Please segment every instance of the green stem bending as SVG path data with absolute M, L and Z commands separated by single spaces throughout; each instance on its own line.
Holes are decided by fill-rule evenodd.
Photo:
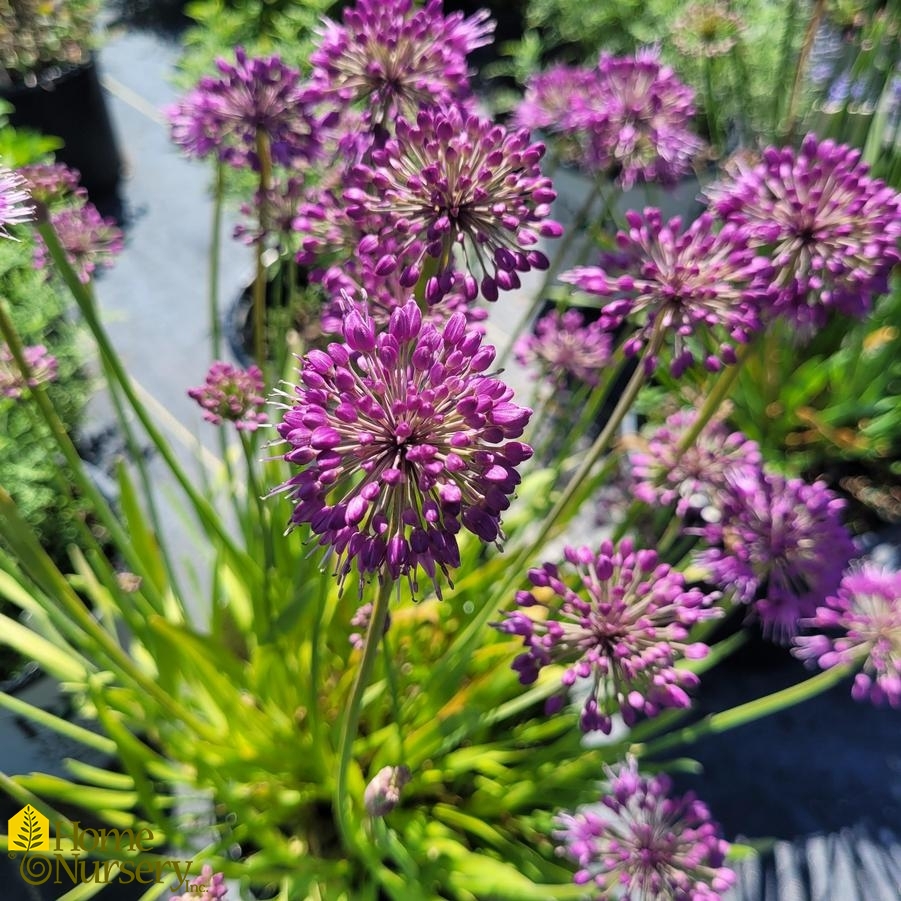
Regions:
M 654 755 L 678 746 L 690 744 L 710 735 L 722 733 L 773 714 L 813 698 L 831 688 L 853 673 L 855 668 L 849 664 L 831 668 L 797 684 L 722 712 L 709 715 L 696 723 L 646 743 L 633 745 L 629 751 L 640 757 Z
M 800 98 L 801 90 L 808 61 L 820 23 L 825 12 L 826 0 L 815 0 L 815 5 L 808 24 L 797 63 L 783 131 L 783 137 L 785 141 L 790 141 L 793 137 L 797 121 L 797 108 Z
M 354 741 L 357 734 L 362 708 L 363 696 L 372 672 L 386 623 L 390 596 L 394 583 L 386 578 L 380 585 L 367 632 L 363 656 L 353 686 L 351 695 L 342 725 L 339 742 L 339 763 L 335 795 L 335 813 L 340 833 L 347 850 L 355 849 L 357 842 L 352 829 L 351 818 L 353 803 L 348 794 L 348 777 Z

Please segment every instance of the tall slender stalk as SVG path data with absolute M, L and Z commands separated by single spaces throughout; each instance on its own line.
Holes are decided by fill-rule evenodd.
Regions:
M 789 141 L 793 138 L 797 122 L 797 109 L 806 72 L 807 64 L 819 26 L 825 11 L 826 0 L 815 0 L 815 5 L 808 24 L 797 63 L 788 105 L 785 124 L 782 130 L 784 140 Z
M 256 270 L 253 293 L 254 356 L 261 371 L 266 373 L 266 274 L 264 260 L 265 245 L 262 236 L 256 243 Z M 271 187 L 271 154 L 268 134 L 262 129 L 258 129 L 256 135 L 256 147 L 259 164 L 259 182 L 258 186 L 259 204 L 259 221 L 261 233 L 265 235 L 268 225 L 268 200 Z
M 339 764 L 337 776 L 335 798 L 335 813 L 342 838 L 348 851 L 357 846 L 350 820 L 353 804 L 348 795 L 347 783 L 354 741 L 357 734 L 362 708 L 363 695 L 371 676 L 387 617 L 390 595 L 395 583 L 386 578 L 380 585 L 367 631 L 362 659 L 357 672 L 341 729 L 339 741 Z
M 224 190 L 224 168 L 222 162 L 216 159 L 213 192 L 212 219 L 208 277 L 208 296 L 210 327 L 212 360 L 220 360 L 222 340 L 219 310 L 219 298 L 221 242 Z

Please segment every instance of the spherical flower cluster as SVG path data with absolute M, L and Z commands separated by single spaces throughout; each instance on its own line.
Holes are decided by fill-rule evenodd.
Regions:
M 460 11 L 443 16 L 441 0 L 429 0 L 423 7 L 414 7 L 411 0 L 357 0 L 355 7 L 344 9 L 342 25 L 326 18 L 321 29 L 319 45 L 311 55 L 312 82 L 326 101 L 344 106 L 360 101 L 366 103 L 365 116 L 370 123 L 387 124 L 399 116 L 414 116 L 422 106 L 452 103 L 469 95 L 467 56 L 472 50 L 491 42 L 494 26 L 487 11 L 483 10 L 466 19 Z
M 743 19 L 721 0 L 696 0 L 685 5 L 682 11 L 673 24 L 672 39 L 674 46 L 684 55 L 710 59 L 726 55 L 735 47 L 745 26 Z
M 315 159 L 319 153 L 321 122 L 314 117 L 313 108 L 318 96 L 301 82 L 300 73 L 282 63 L 278 56 L 262 59 L 248 58 L 243 49 L 237 48 L 235 65 L 223 59 L 217 60 L 218 77 L 206 76 L 178 103 L 167 110 L 172 140 L 190 156 L 203 157 L 215 155 L 224 162 L 236 167 L 251 166 L 258 169 L 260 163 L 257 150 L 258 133 L 266 134 L 273 161 L 287 166 Z
M 17 170 L 24 179 L 33 198 L 47 205 L 68 199 L 74 195 L 83 201 L 86 197 L 86 190 L 80 186 L 80 172 L 61 163 L 36 163 Z
M 254 194 L 252 202 L 241 205 L 241 213 L 247 220 L 236 225 L 233 234 L 234 238 L 246 244 L 262 243 L 272 245 L 285 252 L 292 242 L 298 204 L 306 194 L 304 180 L 290 176 L 283 179 L 277 179 L 264 194 L 258 189 Z
M 713 547 L 700 553 L 698 562 L 709 570 L 711 580 L 725 588 L 733 588 L 737 601 L 752 604 L 765 633 L 784 644 L 797 634 L 800 619 L 814 615 L 817 606 L 838 589 L 843 572 L 854 552 L 853 542 L 840 520 L 844 503 L 820 482 L 810 484 L 762 470 L 731 480 L 723 499 L 721 519 L 704 527 L 704 536 Z
M 25 179 L 19 174 L 0 165 L 0 236 L 9 237 L 7 226 L 21 224 L 32 220 L 34 211 L 31 201 L 31 197 L 26 187 Z
M 723 864 L 730 846 L 718 836 L 719 830 L 707 807 L 691 793 L 670 798 L 672 783 L 664 773 L 650 778 L 641 776 L 634 758 L 630 758 L 617 770 L 605 768 L 611 785 L 599 804 L 572 814 L 558 814 L 554 837 L 560 844 L 557 853 L 574 861 L 579 868 L 573 880 L 579 885 L 594 884 L 602 893 L 597 898 L 641 901 L 719 901 L 735 882 L 735 874 Z
M 494 360 L 495 348 L 481 345 L 481 336 L 466 331 L 464 315 L 455 313 L 440 330 L 426 321 L 412 300 L 392 313 L 387 330 L 378 333 L 370 316 L 351 309 L 345 318 L 344 344 L 332 343 L 325 351 L 313 350 L 304 358 L 294 406 L 287 408 L 277 431 L 290 446 L 283 459 L 302 468 L 280 488 L 296 505 L 290 524 L 309 523 L 321 544 L 337 557 L 336 572 L 342 584 L 354 565 L 362 575 L 373 573 L 393 580 L 407 576 L 415 593 L 419 567 L 430 577 L 440 597 L 438 575 L 460 565 L 456 534 L 464 527 L 487 542 L 501 538 L 500 516 L 520 479 L 515 467 L 531 455 L 531 447 L 514 440 L 523 433 L 531 412 L 511 402 L 512 389 L 484 374 Z
M 31 346 L 23 348 L 23 354 L 30 375 L 26 379 L 18 367 L 8 346 L 4 345 L 0 347 L 0 396 L 12 399 L 20 398 L 25 390 L 56 379 L 58 368 L 58 360 L 42 345 Z
M 868 700 L 877 706 L 886 703 L 895 708 L 901 708 L 901 573 L 885 571 L 871 564 L 845 574 L 837 593 L 825 599 L 825 604 L 817 608 L 815 615 L 803 621 L 802 625 L 811 629 L 840 630 L 841 634 L 835 638 L 821 634 L 795 637 L 795 654 L 802 659 L 816 663 L 823 669 L 844 665 L 863 667 L 853 680 L 852 695 L 858 701 Z
M 636 550 L 628 539 L 617 547 L 605 540 L 596 553 L 587 547 L 564 549 L 565 560 L 580 579 L 581 591 L 570 588 L 558 566 L 549 563 L 529 571 L 529 580 L 538 591 L 519 591 L 515 599 L 521 608 L 546 607 L 537 618 L 517 609 L 494 627 L 522 637 L 526 651 L 512 663 L 524 685 L 535 682 L 542 667 L 556 662 L 568 665 L 561 682 L 567 690 L 580 679 L 590 687 L 579 722 L 584 731 L 612 732 L 612 710 L 619 711 L 627 725 L 633 725 L 639 716 L 654 717 L 666 708 L 679 708 L 691 705 L 687 691 L 699 683 L 694 673 L 675 667 L 678 658 L 698 659 L 708 654 L 707 645 L 687 642 L 689 632 L 694 623 L 719 616 L 722 611 L 710 605 L 719 596 L 686 586 L 682 575 L 659 561 L 654 550 Z M 564 702 L 565 694 L 548 701 L 548 713 L 558 710 Z
M 664 425 L 655 428 L 642 436 L 640 447 L 629 454 L 631 473 L 631 493 L 639 500 L 650 505 L 665 507 L 675 503 L 677 515 L 685 517 L 690 511 L 718 510 L 731 482 L 753 474 L 763 465 L 758 445 L 740 432 L 730 430 L 722 421 L 713 420 L 706 424 L 696 439 L 682 452 L 679 444 L 698 418 L 695 410 L 682 410 L 668 417 Z
M 665 221 L 657 208 L 646 208 L 642 214 L 630 210 L 626 215 L 630 230 L 617 234 L 619 253 L 606 259 L 604 267 L 580 267 L 563 274 L 560 279 L 594 295 L 617 297 L 602 308 L 600 322 L 605 329 L 616 331 L 627 317 L 635 319 L 636 330 L 623 346 L 626 356 L 634 356 L 647 346 L 645 364 L 648 372 L 657 366 L 657 354 L 670 335 L 675 345 L 670 367 L 673 375 L 678 377 L 701 353 L 709 370 L 735 361 L 734 343 L 745 343 L 760 327 L 759 307 L 769 299 L 770 267 L 750 246 L 741 228 L 730 224 L 716 231 L 713 217 L 705 213 L 684 230 L 678 217 Z
M 268 422 L 268 417 L 262 410 L 265 403 L 263 374 L 255 364 L 244 370 L 222 361 L 217 361 L 209 368 L 204 385 L 189 389 L 187 394 L 204 409 L 203 419 L 215 425 L 220 425 L 224 421 L 233 422 L 237 430 L 252 432 Z
M 637 182 L 674 183 L 689 170 L 704 143 L 689 129 L 695 111 L 693 90 L 680 81 L 671 68 L 662 64 L 657 49 L 639 51 L 634 57 L 618 57 L 602 53 L 596 73 L 596 86 L 580 100 L 574 95 L 573 123 L 582 127 L 587 135 L 586 164 L 593 169 L 616 176 L 618 183 L 627 190 Z
M 583 314 L 573 308 L 564 312 L 553 310 L 537 321 L 534 333 L 525 335 L 518 340 L 515 346 L 515 358 L 523 365 L 536 367 L 555 388 L 565 387 L 571 379 L 593 386 L 599 383 L 601 371 L 610 362 L 612 349 L 612 338 L 597 321 L 586 323 Z
M 124 249 L 124 234 L 111 217 L 103 217 L 92 203 L 76 206 L 63 207 L 51 213 L 50 220 L 69 262 L 75 270 L 81 283 L 88 283 L 98 267 L 109 268 L 114 265 L 115 257 Z M 43 241 L 38 237 L 34 251 L 34 266 L 40 269 L 49 267 L 50 255 Z
M 358 219 L 379 215 L 379 232 L 365 235 L 357 251 L 376 260 L 375 272 L 382 277 L 400 269 L 403 286 L 415 285 L 424 269 L 437 269 L 425 285 L 428 302 L 437 303 L 454 284 L 454 248 L 462 249 L 467 273 L 483 272 L 480 287 L 469 273 L 463 282 L 468 299 L 474 299 L 480 289 L 484 298 L 496 301 L 499 290 L 520 287 L 519 273 L 548 267 L 547 257 L 536 248 L 540 237 L 557 237 L 563 232 L 559 224 L 547 218 L 556 195 L 548 178 L 542 176 L 538 164 L 544 153 L 544 145 L 530 144 L 527 131 L 509 132 L 490 121 L 452 109 L 420 111 L 415 126 L 402 119 L 397 122 L 396 136 L 372 154 L 373 166 L 359 166 L 353 171 L 359 185 L 344 192 L 350 217 Z
M 189 890 L 180 896 L 171 896 L 169 901 L 189 901 L 201 897 L 209 901 L 223 901 L 227 896 L 228 891 L 223 873 L 214 873 L 210 865 L 204 865 L 200 875 L 194 878 L 189 884 Z
M 890 271 L 901 258 L 897 244 L 901 235 L 901 196 L 881 181 L 868 177 L 868 167 L 860 161 L 860 151 L 811 135 L 806 136 L 799 151 L 769 147 L 760 163 L 711 189 L 712 208 L 728 222 L 736 223 L 748 234 L 754 246 L 770 248 L 780 292 L 775 310 L 800 326 L 821 325 L 830 309 L 849 315 L 864 316 L 870 308 L 873 296 L 886 291 Z

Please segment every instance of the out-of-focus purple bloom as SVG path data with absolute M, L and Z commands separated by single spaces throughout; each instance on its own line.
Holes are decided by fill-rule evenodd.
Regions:
M 715 231 L 713 217 L 705 213 L 684 230 L 678 217 L 665 222 L 657 208 L 646 208 L 643 215 L 631 210 L 626 215 L 630 231 L 617 233 L 618 254 L 607 257 L 604 267 L 580 267 L 563 274 L 560 279 L 594 295 L 617 297 L 603 307 L 599 321 L 606 330 L 616 330 L 629 316 L 637 328 L 624 344 L 624 354 L 632 357 L 647 347 L 646 367 L 650 372 L 657 364 L 657 356 L 664 344 L 673 341 L 674 349 L 670 369 L 677 377 L 700 356 L 709 370 L 735 361 L 734 343 L 745 343 L 760 327 L 759 307 L 769 299 L 770 266 L 749 245 L 744 229 L 732 224 Z
M 34 209 L 25 180 L 21 175 L 0 165 L 0 236 L 10 237 L 6 227 L 31 221 L 34 217 Z
M 293 242 L 294 226 L 299 202 L 306 196 L 304 179 L 289 177 L 282 179 L 277 179 L 265 194 L 265 204 L 261 203 L 262 195 L 259 189 L 255 192 L 252 203 L 241 204 L 241 212 L 247 221 L 237 224 L 234 230 L 234 238 L 248 244 L 262 243 L 274 246 L 284 253 Z
M 654 550 L 635 550 L 630 540 L 623 540 L 618 547 L 605 540 L 596 553 L 587 547 L 564 549 L 564 558 L 580 579 L 580 592 L 568 586 L 566 573 L 550 562 L 529 571 L 529 579 L 538 592 L 518 591 L 516 601 L 522 608 L 546 607 L 547 616 L 532 617 L 520 610 L 509 613 L 494 628 L 522 637 L 526 650 L 512 663 L 524 685 L 535 682 L 542 667 L 556 662 L 568 665 L 561 682 L 567 690 L 581 679 L 590 689 L 579 721 L 582 730 L 611 733 L 613 711 L 618 711 L 627 725 L 633 725 L 639 716 L 654 717 L 664 709 L 690 706 L 688 691 L 699 683 L 694 673 L 675 667 L 678 658 L 698 659 L 708 654 L 707 645 L 687 642 L 690 628 L 698 622 L 721 615 L 720 609 L 710 606 L 719 594 L 706 594 L 698 588 L 687 588 L 682 575 L 661 562 Z M 566 695 L 561 694 L 547 702 L 548 713 L 561 709 Z
M 712 547 L 700 553 L 698 562 L 709 570 L 711 579 L 724 588 L 733 588 L 737 601 L 752 604 L 766 635 L 785 644 L 798 633 L 799 621 L 814 614 L 818 605 L 837 591 L 844 570 L 854 553 L 853 543 L 840 518 L 844 503 L 820 482 L 811 484 L 761 470 L 730 480 L 729 489 L 723 495 L 721 521 L 707 524 L 703 534 Z
M 346 264 L 369 226 L 377 227 L 377 219 L 370 223 L 364 216 L 362 220 L 355 220 L 348 215 L 348 208 L 341 198 L 339 192 L 317 186 L 308 190 L 303 199 L 298 205 L 292 227 L 299 236 L 300 244 L 296 259 L 301 265 L 310 266 L 322 265 L 326 257 L 335 256 L 340 265 Z
M 86 198 L 86 190 L 80 186 L 80 172 L 61 163 L 37 163 L 18 169 L 20 175 L 24 178 L 33 199 L 48 205 L 69 199 L 74 195 L 82 200 Z
M 730 430 L 722 421 L 714 420 L 706 424 L 694 442 L 680 454 L 678 445 L 697 419 L 697 411 L 683 410 L 668 417 L 665 424 L 643 435 L 638 449 L 629 454 L 632 482 L 631 493 L 646 504 L 665 507 L 675 503 L 677 515 L 684 516 L 691 511 L 702 511 L 709 507 L 720 509 L 723 495 L 732 481 L 754 474 L 763 465 L 758 445 L 740 432 Z
M 616 770 L 605 766 L 610 785 L 597 806 L 558 815 L 553 836 L 560 844 L 556 852 L 575 862 L 579 868 L 574 877 L 577 885 L 594 885 L 600 890 L 599 899 L 621 898 L 626 901 L 719 901 L 735 882 L 735 874 L 723 865 L 730 845 L 719 837 L 719 829 L 706 806 L 691 793 L 678 797 L 670 797 L 672 783 L 666 775 L 640 776 L 636 761 L 631 757 Z
M 703 147 L 703 143 L 689 128 L 695 112 L 693 90 L 681 82 L 671 68 L 662 64 L 657 49 L 647 49 L 638 52 L 634 57 L 618 57 L 603 53 L 598 64 L 595 87 L 580 100 L 575 96 L 571 121 L 585 130 L 587 135 L 586 164 L 590 168 L 616 177 L 618 183 L 627 190 L 637 182 L 655 182 L 672 184 L 689 171 L 693 161 Z
M 547 218 L 556 195 L 548 178 L 542 176 L 538 165 L 546 149 L 540 144 L 530 144 L 527 131 L 510 132 L 488 120 L 453 109 L 421 111 L 414 126 L 402 119 L 397 122 L 396 136 L 372 153 L 373 166 L 359 166 L 353 171 L 358 184 L 344 192 L 350 217 L 357 219 L 379 216 L 379 231 L 365 235 L 357 251 L 374 259 L 376 273 L 384 276 L 400 269 L 402 286 L 414 287 L 424 269 L 437 267 L 425 286 L 428 303 L 437 303 L 454 286 L 454 249 L 461 250 L 465 259 L 464 293 L 472 300 L 479 292 L 488 300 L 497 300 L 499 290 L 520 287 L 519 273 L 548 267 L 548 259 L 536 247 L 541 237 L 557 237 L 563 232 L 559 224 Z M 471 273 L 483 272 L 480 286 Z
M 411 779 L 410 770 L 405 766 L 386 766 L 379 771 L 366 787 L 364 794 L 364 804 L 367 814 L 372 817 L 379 817 L 387 815 L 399 804 L 402 789 Z
M 354 627 L 358 630 L 349 636 L 349 642 L 355 649 L 362 650 L 365 646 L 365 640 L 370 625 L 373 608 L 373 603 L 367 603 L 359 607 L 350 621 L 350 625 Z M 388 633 L 391 623 L 391 617 L 389 612 L 386 616 L 383 635 Z
M 289 446 L 283 458 L 302 469 L 274 492 L 286 492 L 295 506 L 290 525 L 307 524 L 336 558 L 336 575 L 342 584 L 354 565 L 362 576 L 372 572 L 393 580 L 407 576 L 415 593 L 417 568 L 424 569 L 439 595 L 438 575 L 460 565 L 456 534 L 464 527 L 486 542 L 501 539 L 500 516 L 520 479 L 515 467 L 531 455 L 531 447 L 513 440 L 522 434 L 532 411 L 512 403 L 512 389 L 484 374 L 495 357 L 494 347 L 481 346 L 481 336 L 467 331 L 464 315 L 455 313 L 440 330 L 426 321 L 412 300 L 392 313 L 386 330 L 378 333 L 370 315 L 351 309 L 345 318 L 344 344 L 332 343 L 325 351 L 313 350 L 304 357 L 294 405 L 286 410 L 277 431 Z
M 31 346 L 23 348 L 23 355 L 29 371 L 29 378 L 25 378 L 19 369 L 7 345 L 1 345 L 0 350 L 0 396 L 12 399 L 19 399 L 26 389 L 55 380 L 58 372 L 58 360 L 42 345 Z
M 124 249 L 124 234 L 111 217 L 103 217 L 91 202 L 78 206 L 61 208 L 51 213 L 50 220 L 69 262 L 75 270 L 81 282 L 87 284 L 98 267 L 111 268 L 115 262 L 115 257 Z M 43 241 L 37 236 L 34 252 L 34 264 L 36 268 L 47 268 L 51 264 L 50 255 Z
M 860 151 L 809 134 L 797 154 L 792 148 L 766 148 L 762 162 L 709 190 L 712 208 L 728 222 L 738 224 L 756 247 L 770 247 L 780 293 L 774 310 L 802 328 L 823 324 L 829 309 L 860 318 L 869 311 L 873 297 L 887 290 L 889 272 L 901 258 L 897 244 L 901 235 L 901 198 L 889 185 L 868 176 L 868 167 L 860 161 Z
M 823 669 L 846 665 L 862 667 L 854 679 L 852 694 L 855 699 L 879 705 L 886 703 L 895 708 L 901 708 L 901 573 L 885 571 L 871 563 L 846 573 L 837 592 L 824 600 L 825 604 L 817 609 L 815 615 L 802 621 L 803 627 L 821 630 L 840 630 L 841 635 L 834 637 L 821 634 L 795 637 L 795 653 L 800 658 L 817 664 Z
M 210 865 L 204 865 L 200 875 L 194 878 L 189 884 L 190 888 L 183 894 L 179 896 L 171 896 L 170 901 L 194 901 L 198 898 L 202 898 L 206 901 L 223 901 L 227 896 L 228 889 L 225 883 L 225 876 L 221 873 L 214 873 Z
M 540 319 L 536 324 L 535 333 L 522 336 L 517 342 L 515 348 L 516 359 L 523 365 L 536 367 L 556 388 L 565 387 L 570 378 L 595 387 L 599 383 L 601 371 L 611 360 L 612 338 L 597 321 L 586 323 L 583 314 L 573 309 L 564 312 L 553 310 Z
M 255 364 L 244 370 L 222 361 L 215 361 L 206 375 L 205 384 L 188 390 L 187 394 L 204 409 L 203 419 L 215 425 L 220 425 L 224 421 L 232 422 L 238 430 L 252 432 L 269 421 L 262 409 L 266 401 L 264 396 L 265 386 L 263 374 Z
M 423 7 L 414 7 L 411 0 L 358 0 L 355 6 L 344 10 L 342 24 L 324 18 L 318 48 L 311 54 L 312 82 L 325 101 L 344 107 L 359 102 L 365 103 L 365 119 L 372 124 L 389 125 L 399 116 L 412 117 L 424 106 L 449 104 L 469 96 L 467 56 L 471 51 L 491 42 L 494 25 L 485 9 L 468 18 L 460 11 L 444 16 L 441 0 L 429 0 Z
M 315 117 L 313 108 L 317 99 L 316 93 L 302 83 L 300 73 L 283 63 L 277 55 L 267 58 L 248 58 L 243 49 L 237 48 L 235 65 L 223 59 L 216 60 L 220 76 L 206 76 L 178 103 L 168 109 L 172 140 L 190 156 L 203 157 L 215 155 L 224 162 L 236 167 L 251 166 L 258 169 L 257 141 L 259 131 L 267 135 L 273 161 L 289 167 L 313 160 L 320 154 L 322 123 Z

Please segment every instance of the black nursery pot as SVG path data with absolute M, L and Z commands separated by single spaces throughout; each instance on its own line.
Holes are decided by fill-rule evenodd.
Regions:
M 121 157 L 99 77 L 96 61 L 92 59 L 82 65 L 62 68 L 56 74 L 44 73 L 33 87 L 19 83 L 0 88 L 0 95 L 15 107 L 9 118 L 13 126 L 31 128 L 62 139 L 66 143 L 56 154 L 57 159 L 81 173 L 81 181 L 95 205 L 108 210 L 118 198 L 122 166 Z

